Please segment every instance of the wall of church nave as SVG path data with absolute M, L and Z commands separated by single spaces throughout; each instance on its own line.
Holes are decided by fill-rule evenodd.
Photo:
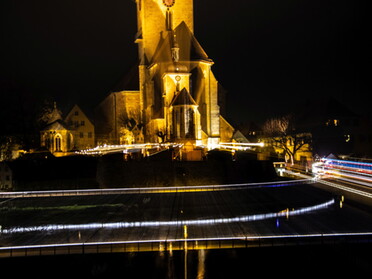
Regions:
M 51 152 L 53 153 L 58 152 L 67 152 L 71 150 L 72 150 L 74 144 L 73 143 L 73 135 L 67 130 L 49 130 L 47 131 L 42 131 L 41 134 L 41 146 L 46 148 Z
M 159 135 L 164 135 L 165 133 L 166 137 L 170 137 L 166 133 L 168 132 L 166 128 L 165 121 L 163 118 L 157 118 L 159 119 L 154 119 L 150 120 L 146 127 L 145 142 L 149 142 L 153 143 L 162 142 L 162 137 Z
M 209 72 L 210 76 L 210 92 L 209 96 L 210 100 L 210 130 L 210 136 L 214 137 L 218 137 L 220 133 L 220 109 L 218 103 L 218 82 L 212 72 L 212 71 Z
M 110 94 L 99 104 L 95 110 L 95 131 L 96 143 L 97 145 L 108 144 L 112 144 L 115 140 L 115 129 L 114 131 L 115 123 L 114 121 L 115 117 L 114 95 Z

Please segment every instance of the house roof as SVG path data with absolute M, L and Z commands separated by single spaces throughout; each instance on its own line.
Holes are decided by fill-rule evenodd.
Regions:
M 75 111 L 79 111 L 80 118 L 82 116 L 87 120 L 93 125 L 93 123 L 90 117 L 83 111 L 79 105 L 75 104 L 74 105 L 69 111 L 65 118 L 65 120 L 67 123 L 69 118 L 70 119 L 75 116 L 74 115 Z

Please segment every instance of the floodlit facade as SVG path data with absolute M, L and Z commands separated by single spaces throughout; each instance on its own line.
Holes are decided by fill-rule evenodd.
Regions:
M 52 154 L 62 156 L 71 151 L 91 148 L 95 146 L 95 126 L 77 104 L 70 111 L 64 119 L 63 118 L 61 113 L 57 108 L 55 104 L 45 128 L 40 131 L 40 136 L 41 146 L 47 148 Z
M 73 148 L 79 150 L 84 149 L 91 148 L 95 146 L 95 128 L 93 124 L 87 116 L 78 105 L 75 104 L 65 118 L 65 122 L 70 130 L 72 134 L 73 140 Z
M 211 70 L 213 63 L 194 36 L 193 11 L 193 0 L 136 0 L 137 10 L 138 31 L 135 38 L 138 48 L 139 62 L 136 80 L 138 85 L 138 90 L 129 90 L 125 88 L 109 94 L 101 103 L 96 110 L 97 140 L 98 144 L 125 144 L 149 142 L 175 142 L 195 146 L 216 146 L 220 141 L 227 142 L 231 141 L 234 129 L 220 114 L 220 107 L 223 106 L 222 89 Z

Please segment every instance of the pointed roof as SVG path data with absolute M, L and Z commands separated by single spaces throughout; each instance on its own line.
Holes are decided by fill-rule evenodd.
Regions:
M 63 120 L 58 120 L 54 122 L 47 125 L 42 131 L 54 130 L 58 131 L 63 130 L 68 130 L 68 129 L 62 121 Z
M 172 62 L 172 54 L 171 50 L 174 45 L 175 39 L 177 43 L 177 47 L 179 47 L 179 61 L 189 61 L 202 60 L 211 61 L 206 53 L 197 40 L 194 35 L 188 27 L 185 22 L 181 22 L 173 31 L 168 31 L 168 33 L 164 39 L 161 39 L 155 52 L 152 63 L 167 62 Z
M 132 66 L 128 73 L 121 78 L 113 87 L 110 92 L 118 92 L 128 90 L 139 90 L 139 70 L 138 63 L 136 63 L 136 64 Z
M 51 130 L 67 130 L 66 126 L 63 120 L 62 113 L 57 107 L 56 102 L 54 102 L 54 104 L 53 109 L 49 112 L 45 113 L 48 118 L 46 124 L 42 130 L 42 131 Z
M 47 125 L 51 124 L 59 120 L 61 121 L 62 119 L 62 115 L 61 111 L 57 108 L 56 102 L 54 102 L 54 106 L 52 112 L 50 114 L 49 118 L 47 122 Z
M 65 122 L 68 122 L 69 119 L 75 115 L 75 111 L 78 111 L 78 113 L 81 117 L 81 115 L 93 125 L 93 122 L 89 116 L 83 111 L 79 105 L 75 104 L 74 105 L 70 110 L 65 118 Z
M 171 103 L 171 106 L 184 105 L 196 105 L 197 107 L 197 104 L 190 94 L 186 89 L 187 88 L 183 88 L 173 99 Z
M 250 143 L 250 141 L 245 137 L 241 131 L 237 130 L 236 130 L 233 135 L 232 139 L 239 143 Z

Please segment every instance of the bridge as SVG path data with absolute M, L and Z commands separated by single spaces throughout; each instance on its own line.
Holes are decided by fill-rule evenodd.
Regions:
M 290 173 L 297 176 L 295 180 L 240 184 L 141 188 L 76 190 L 68 191 L 9 192 L 0 194 L 0 257 L 71 254 L 185 250 L 314 244 L 345 242 L 372 242 L 372 215 L 370 209 L 371 196 L 372 189 L 365 187 L 358 189 L 352 188 L 343 182 L 296 173 Z

